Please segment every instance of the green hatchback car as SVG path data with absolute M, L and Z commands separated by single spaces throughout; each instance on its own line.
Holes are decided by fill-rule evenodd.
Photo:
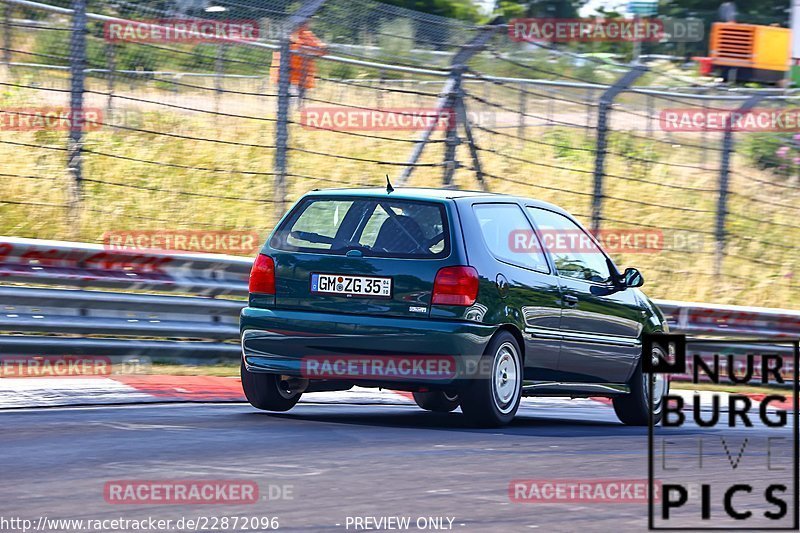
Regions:
M 378 387 L 411 392 L 420 408 L 445 413 L 460 408 L 471 424 L 486 427 L 506 424 L 514 418 L 522 396 L 609 397 L 622 423 L 647 425 L 651 409 L 656 423 L 662 416 L 661 400 L 670 386 L 664 375 L 642 373 L 642 335 L 668 331 L 662 312 L 638 289 L 644 277 L 633 267 L 621 273 L 596 241 L 569 213 L 549 203 L 525 198 L 480 192 L 412 188 L 323 189 L 307 194 L 283 217 L 254 262 L 249 283 L 249 304 L 241 313 L 242 383 L 247 400 L 256 408 L 272 411 L 289 411 L 304 393 L 349 389 L 355 386 Z

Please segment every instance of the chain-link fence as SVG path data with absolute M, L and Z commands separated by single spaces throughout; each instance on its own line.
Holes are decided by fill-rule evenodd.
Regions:
M 202 229 L 256 231 L 263 238 L 287 205 L 312 188 L 384 185 L 387 174 L 394 184 L 478 189 L 535 197 L 561 205 L 608 238 L 610 251 L 621 264 L 638 266 L 647 274 L 649 294 L 664 298 L 790 307 L 800 292 L 797 248 L 800 142 L 789 133 L 762 133 L 670 123 L 669 116 L 713 115 L 756 106 L 763 110 L 791 111 L 794 97 L 790 91 L 710 88 L 664 62 L 635 67 L 549 45 L 512 42 L 503 21 L 478 26 L 365 0 L 268 0 L 140 2 L 1 0 L 0 149 L 3 158 L 0 234 L 100 242 L 109 230 Z

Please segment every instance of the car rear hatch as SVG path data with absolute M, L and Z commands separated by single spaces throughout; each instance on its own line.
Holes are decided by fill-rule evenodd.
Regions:
M 311 195 L 299 203 L 284 220 L 265 249 L 275 262 L 275 308 L 386 316 L 424 317 L 429 315 L 434 281 L 440 268 L 459 263 L 451 252 L 452 230 L 449 220 L 453 206 L 446 201 L 426 201 L 392 198 L 388 196 L 334 196 Z

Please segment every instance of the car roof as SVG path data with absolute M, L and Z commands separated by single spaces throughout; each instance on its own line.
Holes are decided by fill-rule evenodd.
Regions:
M 316 189 L 310 194 L 360 196 L 378 196 L 382 195 L 394 197 L 400 197 L 404 199 L 451 199 L 464 197 L 483 196 L 497 196 L 493 193 L 478 191 L 470 191 L 436 188 L 408 187 L 400 187 L 394 188 L 390 194 L 385 187 L 365 187 L 363 188 L 338 188 Z
M 481 191 L 415 187 L 396 187 L 390 194 L 385 187 L 366 187 L 362 188 L 339 188 L 315 189 L 306 196 L 361 196 L 370 197 L 383 196 L 407 200 L 451 200 L 484 198 L 488 200 L 523 202 L 529 205 L 546 208 L 560 213 L 570 215 L 567 211 L 560 207 L 541 200 L 506 194 Z

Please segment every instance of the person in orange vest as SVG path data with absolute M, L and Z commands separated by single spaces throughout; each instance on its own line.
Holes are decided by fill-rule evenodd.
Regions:
M 324 55 L 328 52 L 325 44 L 316 37 L 305 22 L 295 30 L 290 37 L 290 49 L 293 53 L 290 58 L 290 92 L 297 96 L 301 105 L 306 91 L 315 86 L 316 68 L 315 57 Z M 280 60 L 280 52 L 275 51 L 273 55 L 270 70 L 270 78 L 272 83 L 277 85 L 279 80 Z

